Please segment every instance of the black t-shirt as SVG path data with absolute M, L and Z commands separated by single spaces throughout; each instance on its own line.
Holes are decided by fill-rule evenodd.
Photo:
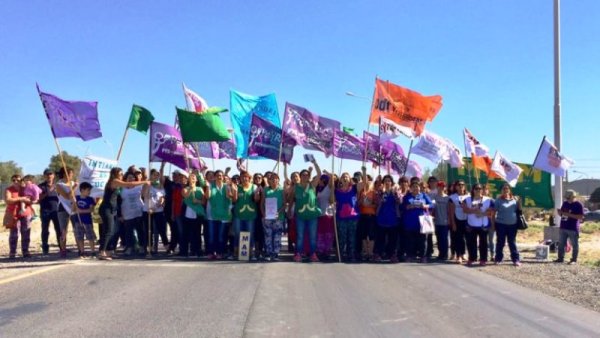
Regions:
M 40 205 L 40 210 L 43 212 L 54 212 L 58 211 L 58 194 L 54 185 L 54 191 L 49 191 L 49 188 L 47 182 L 44 182 L 38 185 L 45 197 L 39 201 Z

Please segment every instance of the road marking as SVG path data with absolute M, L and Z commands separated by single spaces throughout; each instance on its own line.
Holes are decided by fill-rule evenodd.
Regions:
M 54 270 L 62 268 L 73 264 L 78 264 L 76 263 L 67 263 L 65 264 L 53 265 L 48 267 L 39 269 L 33 268 L 31 269 L 36 269 L 36 270 L 25 272 L 25 273 L 10 277 L 0 280 L 0 285 L 6 284 L 12 282 L 23 279 L 27 278 L 44 273 Z

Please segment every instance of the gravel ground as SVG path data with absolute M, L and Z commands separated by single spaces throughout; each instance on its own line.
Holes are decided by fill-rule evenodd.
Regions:
M 491 265 L 478 269 L 484 272 L 515 283 L 528 288 L 537 290 L 541 292 L 558 298 L 568 302 L 582 306 L 595 311 L 600 312 L 600 269 L 583 265 L 569 265 L 565 263 L 542 262 L 535 259 L 535 253 L 521 252 L 523 264 L 517 268 L 512 266 L 511 262 L 505 262 L 500 265 Z M 567 255 L 567 261 L 571 256 Z

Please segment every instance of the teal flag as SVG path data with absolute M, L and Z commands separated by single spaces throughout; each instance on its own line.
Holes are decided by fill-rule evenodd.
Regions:
M 512 190 L 513 194 L 520 197 L 524 207 L 533 207 L 547 209 L 555 208 L 551 189 L 551 174 L 537 169 L 533 169 L 531 165 L 520 163 L 515 163 L 524 170 L 520 176 L 516 185 Z M 470 158 L 464 158 L 465 167 L 459 168 L 452 168 L 448 164 L 448 181 L 451 183 L 459 179 L 463 180 L 469 185 L 469 177 L 466 167 L 470 170 L 472 175 L 472 167 Z M 490 197 L 495 198 L 500 195 L 502 187 L 506 182 L 501 178 L 488 179 L 484 172 L 479 171 L 480 174 L 479 183 L 487 183 L 490 191 Z M 475 177 L 471 176 L 471 182 L 475 184 Z
M 281 128 L 281 124 L 275 95 L 274 93 L 261 96 L 254 96 L 231 90 L 230 93 L 230 110 L 231 122 L 237 147 L 236 157 L 240 158 L 244 158 L 248 157 L 248 146 L 250 135 L 250 131 L 253 114 L 269 122 L 277 127 Z M 250 157 L 253 158 L 261 158 L 259 157 Z

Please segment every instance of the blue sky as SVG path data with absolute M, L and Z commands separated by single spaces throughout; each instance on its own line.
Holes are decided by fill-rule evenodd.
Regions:
M 75 139 L 59 139 L 62 149 L 82 157 L 87 153 L 114 159 L 133 103 L 142 105 L 152 111 L 160 122 L 173 123 L 176 105 L 185 106 L 180 83 L 184 82 L 213 105 L 228 107 L 230 88 L 256 95 L 276 92 L 281 116 L 286 101 L 305 107 L 318 114 L 339 120 L 360 132 L 366 128 L 375 75 L 427 95 L 442 94 L 445 106 L 427 129 L 447 137 L 463 148 L 462 127 L 466 127 L 485 144 L 514 161 L 532 163 L 543 135 L 553 138 L 553 0 L 453 1 L 240 1 L 216 1 L 3 1 L 0 19 L 0 161 L 14 160 L 28 173 L 40 173 L 57 151 L 34 84 L 64 99 L 98 101 L 103 138 L 85 143 Z M 600 86 L 600 21 L 600 2 L 592 0 L 562 1 L 562 151 L 577 162 L 571 177 L 600 177 L 600 154 L 596 147 L 599 122 L 596 99 Z M 121 165 L 147 166 L 147 136 L 131 131 L 124 148 Z M 251 171 L 272 169 L 273 161 L 252 161 Z M 304 150 L 297 147 L 293 167 L 301 167 Z M 354 171 L 361 163 L 344 160 L 344 170 Z M 370 99 L 345 96 L 347 90 Z M 416 158 L 423 166 L 434 167 L 429 161 Z M 216 166 L 234 166 L 230 160 Z M 398 141 L 406 149 L 409 140 Z

